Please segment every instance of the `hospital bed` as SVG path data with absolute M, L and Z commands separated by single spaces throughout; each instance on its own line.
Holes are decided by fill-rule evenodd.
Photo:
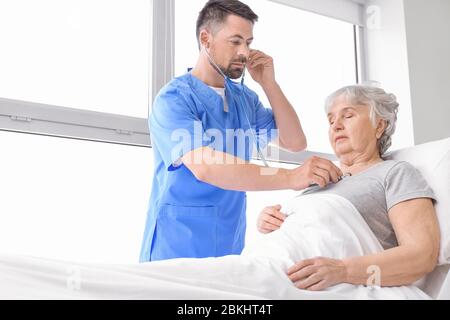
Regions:
M 348 284 L 338 285 L 339 289 L 320 292 L 309 292 L 295 288 L 280 271 L 276 264 L 256 256 L 230 256 L 218 258 L 194 259 L 179 259 L 141 264 L 95 264 L 81 263 L 7 254 L 0 254 L 0 299 L 196 299 L 249 300 L 264 299 L 437 299 L 450 299 L 450 138 L 392 152 L 387 155 L 387 159 L 406 160 L 420 170 L 435 192 L 438 201 L 435 206 L 441 228 L 441 244 L 438 267 L 432 272 L 409 288 L 382 288 L 362 286 L 357 287 Z

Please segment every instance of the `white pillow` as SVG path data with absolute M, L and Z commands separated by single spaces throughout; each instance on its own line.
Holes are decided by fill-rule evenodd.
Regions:
M 437 200 L 435 207 L 440 226 L 441 234 L 441 241 L 438 265 L 450 264 L 450 138 L 432 142 L 409 148 L 394 151 L 387 154 L 384 158 L 389 159 L 400 160 L 409 162 L 419 170 L 435 193 Z

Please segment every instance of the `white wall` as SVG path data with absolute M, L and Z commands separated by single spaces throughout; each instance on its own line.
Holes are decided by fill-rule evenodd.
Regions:
M 410 78 L 415 142 L 418 144 L 434 140 L 450 137 L 450 16 L 450 0 L 405 0 L 404 6 Z
M 396 95 L 400 104 L 396 133 L 393 137 L 392 149 L 397 149 L 414 145 L 414 138 L 409 80 L 408 61 L 405 24 L 404 25 L 403 0 L 370 0 L 368 3 L 368 9 L 366 19 L 365 37 L 366 53 L 366 69 L 365 71 L 367 80 L 379 82 L 382 88 Z
M 367 0 L 366 27 L 364 35 L 366 50 L 366 79 L 379 82 L 383 88 L 397 95 L 400 105 L 397 131 L 393 139 L 392 150 L 412 145 L 445 138 L 450 136 L 450 75 L 450 0 Z

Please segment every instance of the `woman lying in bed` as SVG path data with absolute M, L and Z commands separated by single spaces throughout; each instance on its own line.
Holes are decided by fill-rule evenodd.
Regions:
M 432 201 L 434 194 L 420 174 L 415 168 L 406 162 L 383 160 L 382 156 L 391 145 L 391 137 L 395 130 L 398 105 L 395 96 L 379 88 L 357 85 L 342 88 L 328 97 L 326 107 L 329 124 L 329 136 L 330 142 L 340 162 L 340 167 L 346 177 L 336 184 L 322 181 L 319 187 L 308 188 L 303 194 L 333 194 L 341 196 L 350 201 L 359 212 L 384 248 L 382 252 L 375 254 L 338 260 L 325 257 L 321 257 L 299 261 L 288 270 L 288 275 L 297 288 L 317 291 L 341 283 L 366 284 L 368 276 L 367 271 L 370 266 L 377 266 L 381 272 L 381 286 L 398 286 L 411 284 L 433 270 L 437 263 L 440 237 L 438 224 Z M 263 233 L 269 233 L 280 228 L 286 217 L 281 205 L 264 208 L 258 219 L 258 230 Z
M 330 140 L 341 163 L 342 172 L 353 174 L 334 184 L 324 180 L 320 186 L 311 188 L 280 207 L 266 208 L 259 217 L 259 230 L 265 233 L 255 242 L 246 244 L 243 254 L 216 258 L 163 260 L 134 265 L 105 265 L 67 262 L 40 258 L 4 255 L 0 254 L 0 298 L 33 299 L 222 299 L 423 299 L 430 298 L 416 286 L 404 286 L 413 282 L 432 270 L 436 264 L 439 246 L 439 232 L 432 201 L 434 195 L 418 171 L 405 162 L 383 161 L 382 156 L 388 148 L 394 131 L 398 104 L 393 96 L 380 89 L 357 86 L 337 90 L 328 100 L 327 109 L 330 126 Z M 368 270 L 381 271 L 380 282 L 368 282 Z M 387 287 L 372 291 L 373 284 Z M 290 215 L 285 221 L 281 211 Z

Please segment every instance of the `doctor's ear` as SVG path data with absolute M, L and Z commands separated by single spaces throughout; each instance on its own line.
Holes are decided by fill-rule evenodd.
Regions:
M 201 47 L 205 47 L 203 48 L 209 49 L 210 45 L 210 37 L 209 33 L 205 30 L 202 30 L 200 33 L 199 38 Z

